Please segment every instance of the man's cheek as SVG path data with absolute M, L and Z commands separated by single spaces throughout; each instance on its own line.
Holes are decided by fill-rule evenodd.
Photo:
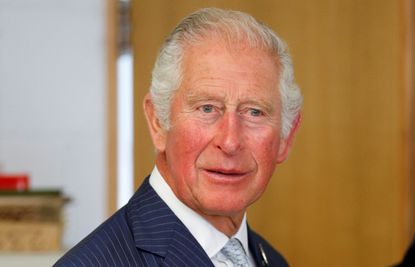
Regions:
M 200 152 L 201 149 L 203 149 L 204 145 L 207 141 L 206 140 L 206 136 L 198 129 L 188 129 L 184 131 L 183 130 L 180 136 L 178 137 L 181 141 L 180 143 L 182 152 L 188 154 L 194 154 Z

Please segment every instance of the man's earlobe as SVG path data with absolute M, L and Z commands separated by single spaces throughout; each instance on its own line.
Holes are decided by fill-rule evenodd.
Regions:
M 150 95 L 149 92 L 145 97 L 143 102 L 143 106 L 148 126 L 151 137 L 154 145 L 157 151 L 162 152 L 165 150 L 166 140 L 166 133 L 165 129 L 161 126 L 160 122 L 157 116 L 155 108 Z
M 285 139 L 281 140 L 281 141 L 278 154 L 277 161 L 278 164 L 284 162 L 287 157 L 291 148 L 295 135 L 300 125 L 301 121 L 301 114 L 300 112 L 294 120 L 289 134 Z

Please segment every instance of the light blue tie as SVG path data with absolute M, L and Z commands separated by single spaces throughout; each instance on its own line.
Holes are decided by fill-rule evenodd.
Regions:
M 231 238 L 221 250 L 222 253 L 233 263 L 235 267 L 249 267 L 247 256 L 239 240 L 235 238 Z

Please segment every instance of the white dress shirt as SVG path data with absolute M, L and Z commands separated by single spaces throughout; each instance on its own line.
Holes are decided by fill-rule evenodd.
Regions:
M 225 245 L 229 239 L 226 235 L 218 230 L 201 216 L 178 199 L 173 192 L 156 167 L 152 171 L 149 183 L 160 197 L 187 228 L 205 251 L 216 267 L 233 267 L 233 265 L 220 251 Z M 248 247 L 248 236 L 246 220 L 246 215 L 245 213 L 240 227 L 237 232 L 233 237 L 237 238 L 241 243 L 246 253 L 247 253 L 250 266 L 256 266 Z

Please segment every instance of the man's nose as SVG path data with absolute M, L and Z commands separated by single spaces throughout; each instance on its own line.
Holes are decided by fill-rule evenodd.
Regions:
M 241 134 L 242 127 L 237 114 L 233 112 L 225 113 L 223 117 L 222 117 L 218 126 L 216 135 L 214 141 L 215 146 L 223 152 L 228 155 L 233 155 L 237 153 L 242 147 L 242 132 Z

